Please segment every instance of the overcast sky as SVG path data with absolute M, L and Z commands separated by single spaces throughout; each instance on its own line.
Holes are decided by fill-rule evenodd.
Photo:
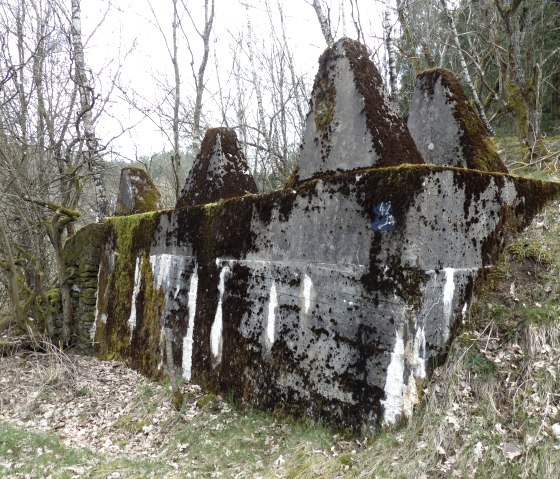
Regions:
M 172 0 L 151 0 L 152 7 L 157 8 L 155 19 L 149 5 L 149 0 L 111 0 L 111 2 L 83 1 L 83 36 L 87 38 L 86 59 L 97 79 L 96 89 L 105 97 L 111 88 L 111 80 L 118 73 L 118 85 L 131 96 L 134 92 L 145 98 L 156 98 L 166 85 L 172 85 L 173 71 L 165 40 L 158 28 L 158 23 L 171 41 Z M 215 64 L 222 70 L 219 77 L 224 78 L 231 66 L 231 44 L 241 31 L 246 30 L 248 14 L 254 30 L 255 43 L 268 40 L 270 32 L 265 0 L 215 0 L 215 14 L 211 53 L 206 74 L 208 82 L 204 106 L 206 116 L 212 118 L 217 108 L 213 98 L 217 90 Z M 136 125 L 142 117 L 122 99 L 123 94 L 114 88 L 111 95 L 112 101 L 109 112 L 112 117 L 101 117 L 96 132 L 105 141 L 119 133 L 122 127 L 137 126 L 113 142 L 113 147 L 125 156 L 148 155 L 170 149 L 168 141 L 151 121 L 145 120 Z M 286 21 L 286 34 L 299 70 L 306 74 L 311 83 L 317 69 L 317 59 L 326 46 L 313 7 L 305 0 L 280 0 Z M 376 48 L 376 36 L 381 36 L 381 15 L 385 5 L 379 1 L 361 0 L 358 3 L 363 30 L 369 47 Z M 327 4 L 331 10 L 331 18 L 336 37 L 346 36 L 355 37 L 349 0 L 327 0 Z M 190 70 L 190 55 L 184 45 L 179 52 L 182 82 L 182 96 L 187 96 L 193 84 Z M 200 56 L 201 41 L 196 35 L 188 17 L 183 17 L 183 27 L 191 39 L 197 67 Z M 196 23 L 203 23 L 203 0 L 185 0 Z M 338 14 L 342 2 L 345 12 L 345 26 Z M 271 9 L 276 12 L 276 0 L 268 0 Z

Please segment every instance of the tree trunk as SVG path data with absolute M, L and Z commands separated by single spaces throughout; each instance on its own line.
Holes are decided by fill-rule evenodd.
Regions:
M 385 9 L 383 27 L 385 35 L 385 42 L 387 51 L 388 59 L 389 87 L 391 101 L 395 101 L 397 93 L 397 81 L 396 60 L 394 40 L 392 34 L 393 27 L 391 17 L 390 7 L 388 4 Z
M 318 19 L 323 36 L 328 46 L 334 45 L 334 40 L 331 29 L 329 20 L 325 15 L 319 2 L 319 0 L 313 0 L 312 5 L 314 9 Z
M 214 15 L 214 0 L 205 0 L 205 20 L 203 33 L 201 35 L 203 42 L 203 47 L 204 51 L 202 60 L 199 66 L 198 73 L 195 79 L 196 89 L 196 95 L 193 119 L 193 128 L 192 132 L 193 140 L 193 154 L 197 154 L 200 148 L 201 140 L 201 129 L 202 99 L 205 86 L 204 81 L 205 72 L 208 60 L 210 47 L 210 36 L 212 31 Z
M 8 272 L 7 285 L 8 293 L 13 310 L 14 318 L 19 329 L 24 330 L 27 317 L 26 312 L 22 309 L 21 302 L 21 298 L 20 277 L 12 249 L 12 243 L 6 232 L 6 224 L 0 224 L 0 228 L 1 242 L 3 243 L 3 247 L 6 264 L 1 266 Z
M 98 221 L 102 221 L 109 213 L 108 208 L 109 206 L 106 195 L 104 182 L 101 174 L 102 170 L 102 160 L 99 153 L 99 144 L 95 133 L 92 110 L 94 105 L 93 89 L 89 83 L 82 40 L 81 25 L 81 5 L 80 0 L 71 0 L 72 15 L 71 34 L 72 44 L 74 53 L 75 80 L 78 85 L 81 109 L 79 116 L 83 126 L 87 151 L 88 164 L 93 173 L 93 177 L 96 190 L 96 199 L 97 217 Z
M 470 75 L 463 51 L 460 44 L 459 37 L 454 18 L 447 6 L 446 0 L 440 0 L 441 5 L 448 20 L 453 42 L 458 54 L 461 67 L 461 75 L 469 90 L 473 99 L 473 101 L 478 112 L 479 116 L 490 135 L 494 137 L 495 133 L 489 122 L 482 104 L 480 101 L 479 97 Z
M 173 46 L 172 61 L 174 72 L 174 79 L 175 83 L 174 94 L 173 119 L 173 151 L 171 159 L 174 183 L 175 202 L 179 199 L 182 185 L 180 183 L 179 174 L 179 170 L 181 158 L 180 154 L 179 133 L 180 84 L 181 86 L 180 73 L 178 59 L 178 51 L 177 32 L 179 20 L 177 9 L 177 0 L 173 0 L 173 6 L 172 38 Z

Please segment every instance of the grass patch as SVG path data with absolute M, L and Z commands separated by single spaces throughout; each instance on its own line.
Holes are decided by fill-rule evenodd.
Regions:
M 0 423 L 0 478 L 31 477 L 35 478 L 52 476 L 61 479 L 70 479 L 85 470 L 91 468 L 95 458 L 92 452 L 64 447 L 56 436 L 29 432 Z
M 64 446 L 55 434 L 37 433 L 27 431 L 0 423 L 0 479 L 33 478 L 42 478 L 71 479 L 75 478 L 100 479 L 115 477 L 134 479 L 183 477 L 179 475 L 173 476 L 173 469 L 164 462 L 122 457 L 113 457 L 83 448 L 79 449 Z M 113 473 L 119 473 L 118 477 Z
M 252 410 L 244 411 L 232 409 L 227 405 L 218 412 L 217 407 L 208 408 L 212 403 L 205 405 L 205 413 L 195 416 L 190 422 L 180 424 L 173 429 L 173 448 L 182 451 L 185 460 L 191 460 L 197 472 L 205 477 L 225 471 L 236 471 L 244 477 L 254 477 L 282 466 L 297 451 L 328 451 L 334 442 L 333 431 L 311 421 L 299 421 L 276 417 L 272 414 Z

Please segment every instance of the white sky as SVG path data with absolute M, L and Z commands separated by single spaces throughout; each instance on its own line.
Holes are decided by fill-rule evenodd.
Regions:
M 147 0 L 110 0 L 98 1 L 86 0 L 82 2 L 84 40 L 93 33 L 86 46 L 86 61 L 96 76 L 96 90 L 104 97 L 110 91 L 111 78 L 118 72 L 118 82 L 128 95 L 136 93 L 152 100 L 162 96 L 165 85 L 173 85 L 172 64 L 162 35 L 157 26 Z M 243 0 L 215 0 L 215 16 L 212 37 L 211 56 L 206 70 L 207 90 L 204 95 L 204 111 L 207 117 L 218 119 L 216 104 L 212 97 L 217 92 L 215 60 L 221 69 L 220 78 L 224 82 L 231 67 L 231 44 L 241 30 L 246 30 L 248 11 L 252 23 L 255 45 L 270 38 L 270 24 L 266 12 L 266 0 L 245 0 L 251 7 L 247 10 L 242 4 Z M 294 53 L 294 60 L 300 71 L 306 73 L 307 82 L 311 83 L 316 72 L 318 57 L 326 46 L 313 7 L 305 0 L 280 0 L 285 15 L 287 39 Z M 113 148 L 129 158 L 172 149 L 169 141 L 150 120 L 143 120 L 126 134 L 112 142 Z M 96 132 L 104 142 L 121 132 L 119 124 L 126 129 L 140 121 L 141 116 L 123 100 L 121 92 L 114 88 L 111 96 L 110 117 L 100 117 Z M 374 36 L 381 37 L 381 15 L 385 7 L 381 1 L 358 0 L 362 28 L 368 45 L 375 50 L 377 42 Z M 327 0 L 336 37 L 347 36 L 356 37 L 351 16 L 350 0 Z M 183 45 L 179 51 L 183 97 L 194 96 L 189 52 Z M 157 20 L 171 42 L 172 0 L 150 0 L 157 11 Z M 187 16 L 183 17 L 183 28 L 190 37 L 195 56 L 195 69 L 200 58 L 201 41 Z M 183 0 L 200 26 L 203 20 L 203 0 Z M 338 17 L 340 5 L 344 7 L 346 28 Z M 268 0 L 271 9 L 276 12 L 276 0 Z M 98 24 L 106 11 L 105 20 Z M 150 117 L 157 123 L 156 114 Z

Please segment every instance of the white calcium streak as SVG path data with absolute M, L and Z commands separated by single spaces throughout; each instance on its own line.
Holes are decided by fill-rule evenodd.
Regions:
M 132 294 L 131 305 L 131 310 L 128 322 L 130 337 L 132 339 L 133 332 L 136 327 L 136 300 L 138 295 L 140 291 L 141 275 L 141 258 L 137 256 L 136 261 L 134 279 L 134 285 Z
M 93 322 L 89 334 L 90 332 L 90 338 L 92 342 L 92 346 L 94 344 L 96 332 L 97 320 L 99 313 L 99 307 L 98 309 L 99 301 L 99 278 L 101 271 L 101 265 L 98 270 L 97 279 L 96 301 L 95 308 L 95 313 Z M 106 322 L 106 317 L 105 319 L 105 324 Z
M 305 315 L 310 313 L 311 307 L 311 295 L 313 286 L 313 282 L 309 276 L 305 274 L 304 276 L 303 283 L 304 310 Z
M 445 283 L 443 293 L 443 309 L 444 317 L 446 321 L 447 325 L 449 325 L 451 319 L 452 311 L 452 306 L 455 288 L 454 278 L 454 274 L 455 270 L 452 268 L 444 268 L 445 276 Z
M 185 336 L 183 339 L 183 377 L 186 381 L 190 381 L 192 374 L 192 364 L 193 342 L 194 325 L 196 309 L 198 278 L 195 265 L 195 271 L 191 277 L 188 298 L 188 305 L 189 311 L 187 331 Z
M 219 288 L 219 300 L 214 321 L 211 328 L 210 337 L 211 352 L 213 359 L 213 367 L 214 367 L 221 362 L 222 344 L 223 318 L 222 320 L 222 301 L 225 288 L 225 278 L 229 271 L 229 266 L 225 266 L 221 269 L 218 290 Z
M 172 278 L 172 272 L 177 266 L 177 262 L 182 259 L 172 254 L 159 254 L 150 256 L 150 261 L 154 277 L 154 287 L 157 289 L 165 285 L 165 291 L 167 291 L 169 286 L 170 278 Z
M 278 306 L 278 302 L 276 289 L 275 282 L 273 282 L 270 291 L 267 320 L 266 327 L 266 334 L 271 348 L 275 340 L 275 311 Z
M 424 379 L 426 376 L 426 366 L 425 368 L 426 361 L 423 355 L 425 355 L 426 343 L 425 332 L 423 328 L 418 328 L 415 336 L 414 345 L 414 359 L 413 366 L 414 376 L 417 378 Z
M 387 369 L 386 380 L 384 388 L 386 399 L 381 401 L 384 407 L 384 424 L 393 424 L 403 412 L 404 400 L 404 365 L 405 367 L 404 358 L 405 351 L 403 337 L 403 332 L 398 330 L 396 333 L 396 338 L 393 351 L 391 354 L 391 360 Z

